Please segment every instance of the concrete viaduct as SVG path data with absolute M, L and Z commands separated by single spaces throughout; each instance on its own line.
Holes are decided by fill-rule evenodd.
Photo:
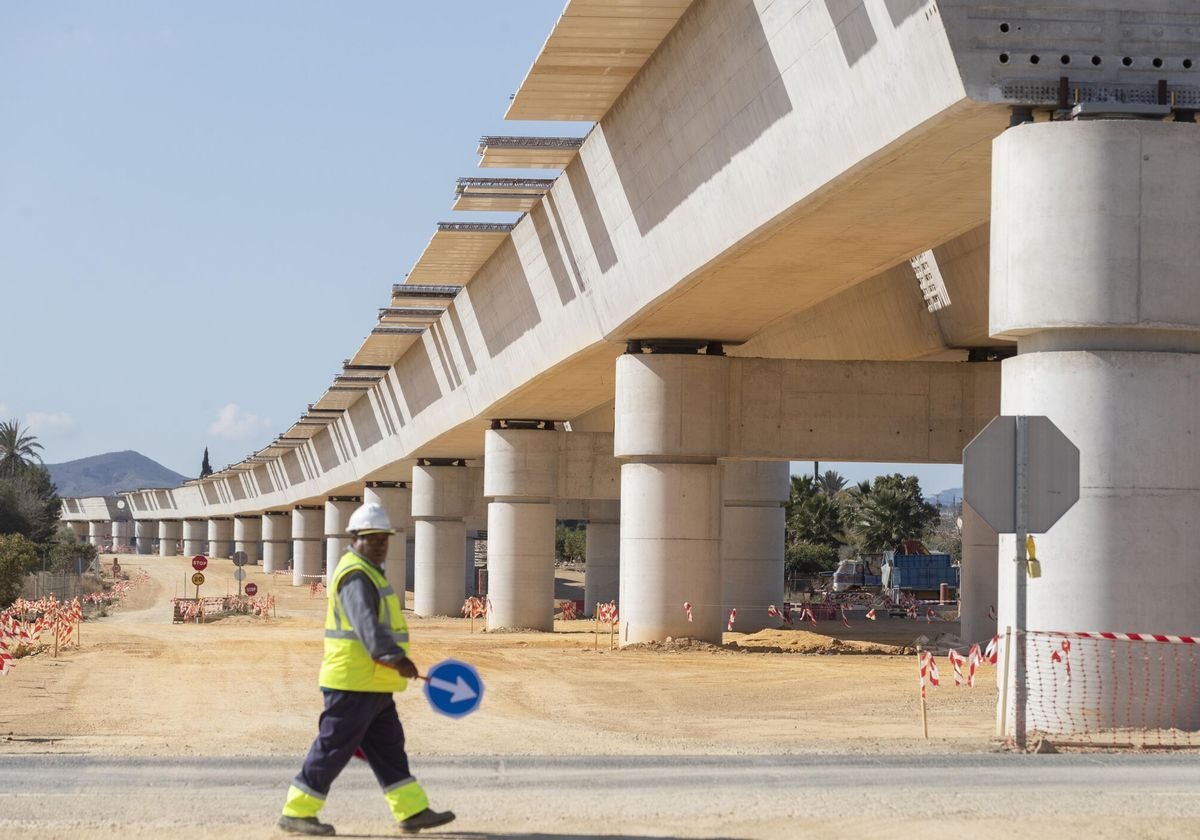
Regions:
M 557 178 L 461 178 L 454 208 L 523 210 L 515 224 L 444 223 L 334 381 L 295 424 L 258 452 L 204 480 L 110 499 L 66 499 L 64 517 L 94 539 L 131 537 L 140 551 L 226 554 L 236 546 L 278 571 L 292 552 L 294 583 L 318 574 L 345 542 L 346 517 L 362 498 L 384 503 L 412 543 L 416 612 L 457 614 L 466 590 L 465 537 L 487 528 L 492 626 L 551 630 L 555 517 L 588 519 L 587 603 L 619 599 L 622 644 L 686 635 L 719 642 L 727 610 L 737 607 L 739 630 L 767 626 L 766 605 L 782 601 L 783 512 L 789 459 L 960 463 L 962 448 L 996 413 L 1047 414 L 1081 449 L 1081 500 L 1039 543 L 1044 576 L 1029 586 L 1030 627 L 1192 633 L 1200 583 L 1194 551 L 1200 519 L 1200 276 L 1195 247 L 1200 228 L 1200 10 L 1174 0 L 1060 0 L 1056 4 L 959 0 L 571 0 L 511 104 L 509 119 L 593 121 L 586 139 L 484 137 L 481 166 L 558 168 Z M 1010 618 L 1011 537 L 998 539 L 969 509 L 964 515 L 963 638 L 987 638 Z M 396 537 L 392 581 L 401 586 L 407 540 Z

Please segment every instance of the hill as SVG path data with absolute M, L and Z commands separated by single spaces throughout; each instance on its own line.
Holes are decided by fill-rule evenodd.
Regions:
M 119 490 L 126 490 L 161 487 L 176 487 L 187 478 L 132 450 L 101 454 L 63 463 L 46 465 L 61 497 L 97 496 L 110 495 Z

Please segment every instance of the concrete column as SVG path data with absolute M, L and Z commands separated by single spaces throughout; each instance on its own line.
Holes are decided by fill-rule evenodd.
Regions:
M 421 464 L 414 467 L 411 491 L 412 509 L 415 530 L 414 611 L 421 616 L 444 615 L 460 615 L 465 596 L 463 582 L 463 547 L 465 540 L 464 517 L 469 507 L 470 476 L 463 461 L 451 463 Z
M 1012 575 L 1012 562 L 998 565 L 998 536 L 969 504 L 963 503 L 961 525 L 962 555 L 959 593 L 960 607 L 960 639 L 967 643 L 981 642 L 985 644 L 997 633 L 998 572 Z
M 485 435 L 484 483 L 483 495 L 491 500 L 488 506 L 488 596 L 491 602 L 488 618 L 489 629 L 518 628 L 552 631 L 554 606 L 555 498 L 557 491 L 559 436 L 552 423 L 539 423 L 544 428 L 504 427 L 504 421 L 498 421 Z
M 107 520 L 93 520 L 88 523 L 89 530 L 88 533 L 88 542 L 95 546 L 98 550 L 102 550 L 104 546 L 111 542 L 111 523 Z
M 324 522 L 323 505 L 296 505 L 292 517 L 293 569 L 292 582 L 293 586 L 302 586 L 311 584 L 322 576 L 322 559 L 324 544 Z
M 324 511 L 324 532 L 326 544 L 325 548 L 327 585 L 332 585 L 332 578 L 342 554 L 349 548 L 351 539 L 346 529 L 351 515 L 362 503 L 362 498 L 358 496 L 329 496 Z
M 411 503 L 411 491 L 405 482 L 372 481 L 367 482 L 363 497 L 364 503 L 375 503 L 381 505 L 387 513 L 396 534 L 389 539 L 389 546 L 385 566 L 385 576 L 403 602 L 405 592 L 412 589 L 411 565 L 408 550 L 409 537 L 412 530 Z
M 1092 120 L 1021 125 L 1002 134 L 993 144 L 990 332 L 1018 339 L 1018 355 L 1002 362 L 1002 413 L 1048 416 L 1080 450 L 1079 502 L 1037 541 L 1042 576 L 1027 583 L 1027 625 L 1034 630 L 1122 631 L 1194 636 L 1200 587 L 1195 558 L 1195 524 L 1200 522 L 1200 290 L 1194 240 L 1200 221 L 1200 130 L 1187 123 L 1128 120 Z M 1140 656 L 1118 648 L 1092 654 L 1105 697 L 1085 699 L 1043 650 L 1030 646 L 1028 728 L 1056 733 L 1069 715 L 1086 715 L 1090 724 L 1200 728 L 1194 688 L 1164 663 L 1143 675 Z M 1012 624 L 1014 607 L 1013 536 L 1000 536 L 1000 627 Z
M 157 536 L 158 528 L 158 524 L 156 520 L 135 520 L 135 530 L 136 550 L 139 555 L 148 555 L 153 553 L 154 549 L 154 542 Z
M 722 461 L 722 499 L 721 547 L 723 614 L 727 618 L 731 609 L 737 609 L 735 630 L 750 633 L 769 627 L 781 627 L 780 619 L 768 616 L 767 611 L 771 604 L 781 608 L 784 597 L 784 555 L 785 505 L 790 491 L 789 462 L 745 461 Z
M 261 522 L 263 553 L 263 572 L 268 575 L 288 569 L 291 546 L 292 524 L 292 511 L 268 511 L 263 514 Z
M 207 536 L 208 528 L 206 520 L 200 519 L 184 519 L 182 525 L 183 556 L 188 557 L 205 554 L 207 547 Z
M 621 466 L 620 633 L 621 644 L 661 640 L 669 636 L 686 636 L 720 644 L 723 630 L 720 551 L 721 480 L 717 458 L 728 449 L 728 359 L 720 354 L 627 353 L 616 361 L 615 456 L 629 460 Z M 682 604 L 690 602 L 694 621 L 689 622 Z
M 616 500 L 594 500 L 588 504 L 588 519 L 585 536 L 585 615 L 594 616 L 596 604 L 617 600 L 619 593 L 620 502 Z
M 234 529 L 233 520 L 228 517 L 213 517 L 208 520 L 207 536 L 208 542 L 208 557 L 227 558 L 232 554 L 233 533 Z
M 113 520 L 111 523 L 111 533 L 113 549 L 114 552 L 118 551 L 118 547 L 124 548 L 132 543 L 132 521 L 126 520 Z
M 179 556 L 181 550 L 177 544 L 182 540 L 182 523 L 178 520 L 160 520 L 158 524 L 158 532 L 159 554 L 163 557 Z
M 234 515 L 234 552 L 245 552 L 248 565 L 257 565 L 259 561 L 259 545 L 262 534 L 262 517 L 258 515 Z

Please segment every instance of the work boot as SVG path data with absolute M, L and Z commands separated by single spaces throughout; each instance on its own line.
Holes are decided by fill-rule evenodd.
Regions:
M 416 833 L 423 829 L 438 827 L 450 823 L 456 818 L 452 811 L 438 812 L 430 808 L 427 808 L 410 817 L 398 823 L 406 833 Z
M 277 824 L 279 828 L 288 833 L 315 836 L 330 836 L 336 833 L 332 825 L 320 822 L 316 817 L 293 817 L 284 815 L 280 817 Z

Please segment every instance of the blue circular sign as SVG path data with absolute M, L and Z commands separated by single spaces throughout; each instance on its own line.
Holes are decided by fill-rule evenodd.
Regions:
M 484 688 L 478 673 L 472 666 L 454 659 L 447 659 L 438 663 L 428 670 L 425 680 L 425 693 L 428 701 L 435 711 L 454 718 L 462 717 L 476 710 L 481 702 Z

